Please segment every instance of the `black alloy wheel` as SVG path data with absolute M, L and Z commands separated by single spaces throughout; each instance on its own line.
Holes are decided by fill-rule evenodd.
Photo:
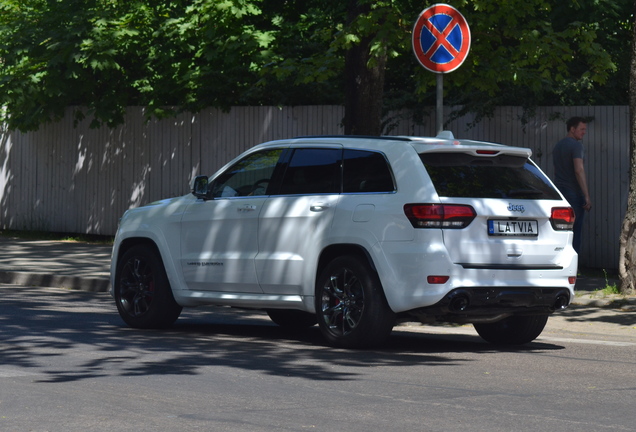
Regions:
M 118 311 L 123 320 L 131 327 L 140 328 L 164 328 L 173 324 L 180 315 L 182 307 L 178 305 L 174 299 L 162 261 L 155 249 L 146 245 L 137 245 L 125 252 L 119 261 L 115 281 L 115 298 Z
M 326 266 L 318 280 L 316 291 L 316 308 L 320 329 L 329 344 L 340 347 L 351 348 L 362 348 L 380 345 L 388 338 L 395 322 L 395 316 L 387 304 L 379 278 L 375 272 L 366 261 L 355 256 L 343 256 L 335 259 Z

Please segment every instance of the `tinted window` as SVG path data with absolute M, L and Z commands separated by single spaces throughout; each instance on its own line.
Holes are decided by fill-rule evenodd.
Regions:
M 345 150 L 344 154 L 343 185 L 343 192 L 348 193 L 391 192 L 395 190 L 393 178 L 385 158 L 381 153 L 357 150 Z
M 280 194 L 323 194 L 340 193 L 340 178 L 342 150 L 338 149 L 296 149 L 293 154 L 284 175 L 281 187 Z
M 439 196 L 448 197 L 494 198 L 517 199 L 560 199 L 558 192 L 550 185 L 548 180 L 531 161 L 523 157 L 504 155 L 493 157 L 479 157 L 466 154 L 450 153 L 425 153 L 420 156 L 432 180 Z
M 276 149 L 263 151 L 251 154 L 242 159 L 231 167 L 217 178 L 211 185 L 212 193 L 214 197 L 225 197 L 252 196 L 267 195 L 269 183 L 277 163 L 283 151 L 282 149 Z

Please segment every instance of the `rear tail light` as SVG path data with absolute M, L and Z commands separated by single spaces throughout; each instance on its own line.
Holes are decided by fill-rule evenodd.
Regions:
M 575 218 L 574 210 L 570 207 L 556 207 L 551 209 L 551 217 L 550 219 L 553 229 L 559 231 L 569 230 L 573 230 Z
M 464 228 L 470 224 L 476 216 L 475 210 L 470 205 L 439 204 L 405 204 L 404 211 L 406 216 L 412 224 L 414 228 L 435 228 L 458 229 Z

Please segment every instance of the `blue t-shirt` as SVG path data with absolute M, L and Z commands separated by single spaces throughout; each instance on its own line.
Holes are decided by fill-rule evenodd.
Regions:
M 556 144 L 553 151 L 553 160 L 555 172 L 555 184 L 561 191 L 570 191 L 582 196 L 582 191 L 576 178 L 573 161 L 577 158 L 584 159 L 584 149 L 581 142 L 571 137 L 565 137 Z

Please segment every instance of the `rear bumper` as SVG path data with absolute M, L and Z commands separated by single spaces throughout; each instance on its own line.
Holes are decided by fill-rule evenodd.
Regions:
M 505 265 L 458 264 L 452 261 L 446 248 L 440 239 L 431 238 L 429 242 L 389 242 L 379 243 L 374 250 L 374 263 L 377 267 L 389 306 L 395 313 L 400 313 L 429 308 L 441 308 L 452 293 L 462 290 L 467 291 L 472 304 L 471 311 L 477 313 L 478 309 L 494 309 L 498 307 L 507 308 L 510 304 L 516 314 L 516 306 L 551 311 L 556 295 L 549 290 L 566 291 L 568 303 L 574 298 L 574 284 L 571 279 L 577 276 L 577 254 L 568 246 L 552 260 L 546 260 L 542 263 L 518 262 Z M 431 276 L 438 278 L 448 277 L 447 283 L 438 283 L 430 282 Z M 530 302 L 531 306 L 523 306 L 523 301 Z M 547 305 L 542 304 L 547 296 Z
M 571 290 L 561 287 L 500 287 L 478 287 L 456 288 L 444 296 L 442 300 L 431 306 L 419 308 L 406 312 L 406 315 L 414 317 L 421 321 L 439 321 L 463 323 L 485 322 L 496 321 L 512 315 L 543 315 L 567 308 L 571 300 Z

